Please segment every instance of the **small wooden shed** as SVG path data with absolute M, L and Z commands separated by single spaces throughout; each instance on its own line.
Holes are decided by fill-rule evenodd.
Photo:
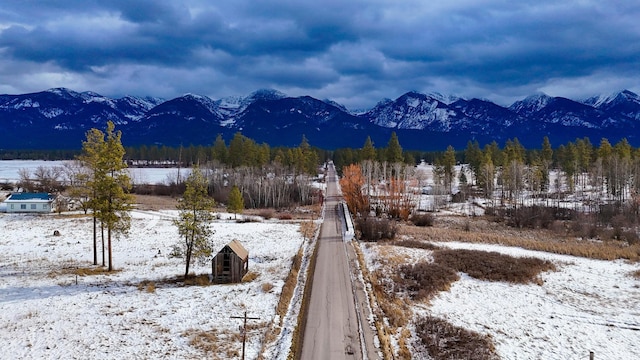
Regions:
M 240 283 L 243 277 L 248 271 L 248 252 L 238 240 L 233 240 L 222 248 L 212 260 L 212 268 L 213 282 L 218 283 Z

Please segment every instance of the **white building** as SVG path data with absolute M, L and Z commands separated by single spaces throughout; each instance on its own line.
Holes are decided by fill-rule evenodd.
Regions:
M 7 213 L 48 213 L 52 211 L 54 198 L 47 193 L 12 193 L 4 202 Z

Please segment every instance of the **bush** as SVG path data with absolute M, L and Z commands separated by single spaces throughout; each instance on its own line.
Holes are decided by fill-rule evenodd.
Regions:
M 275 286 L 271 283 L 267 282 L 268 283 L 263 283 L 261 286 L 262 291 L 265 293 L 267 293 L 271 291 L 274 287 Z
M 564 221 L 576 219 L 578 214 L 575 210 L 563 208 L 534 205 L 532 206 L 525 206 L 514 208 L 508 208 L 488 207 L 485 211 L 486 215 L 495 217 L 495 221 L 505 221 L 507 225 L 520 228 L 530 228 L 535 229 L 539 228 L 550 229 L 553 227 L 555 221 Z
M 429 354 L 434 360 L 447 359 L 476 359 L 480 360 L 499 359 L 496 353 L 495 347 L 489 336 L 452 325 L 445 320 L 429 316 L 418 321 L 416 325 L 416 333 Z
M 435 262 L 443 266 L 451 267 L 457 271 L 464 272 L 470 276 L 478 279 L 492 281 L 503 281 L 515 283 L 534 283 L 538 282 L 538 275 L 543 271 L 554 270 L 555 266 L 551 262 L 535 258 L 517 258 L 495 252 L 490 252 L 471 250 L 438 250 L 433 253 Z
M 430 227 L 433 226 L 434 222 L 434 217 L 432 214 L 426 213 L 424 214 L 415 214 L 411 216 L 410 221 L 416 226 L 426 227 Z
M 400 266 L 399 270 L 402 275 L 401 279 L 395 283 L 396 291 L 407 291 L 410 297 L 417 300 L 428 299 L 435 295 L 438 291 L 445 291 L 449 289 L 451 284 L 459 279 L 458 274 L 453 269 L 434 263 L 421 262 L 413 265 L 406 265 Z
M 371 217 L 356 218 L 355 226 L 360 235 L 359 238 L 364 241 L 378 241 L 384 239 L 392 240 L 395 236 L 397 231 L 396 223 L 388 219 Z
M 293 215 L 289 213 L 278 213 L 276 217 L 279 220 L 291 220 L 293 219 Z
M 275 212 L 275 210 L 271 209 L 263 209 L 258 212 L 258 216 L 259 216 L 267 220 L 273 218 L 274 218 Z

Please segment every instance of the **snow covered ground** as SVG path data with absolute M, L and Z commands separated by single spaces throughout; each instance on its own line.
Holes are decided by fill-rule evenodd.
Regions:
M 77 276 L 71 272 L 77 267 L 92 267 L 92 227 L 90 218 L 79 215 L 32 215 L 0 214 L 0 325 L 0 343 L 2 347 L 2 359 L 42 359 L 51 358 L 100 359 L 151 358 L 196 359 L 210 357 L 188 343 L 195 332 L 217 330 L 218 337 L 225 345 L 213 358 L 228 358 L 232 352 L 239 354 L 241 349 L 238 332 L 241 321 L 229 317 L 246 313 L 261 320 L 249 320 L 256 328 L 247 333 L 246 359 L 256 359 L 266 329 L 275 319 L 275 308 L 285 279 L 291 266 L 291 260 L 303 243 L 298 224 L 270 221 L 239 224 L 229 220 L 219 220 L 213 224 L 216 249 L 220 249 L 231 240 L 238 239 L 249 252 L 249 270 L 260 274 L 255 280 L 242 284 L 186 287 L 162 283 L 163 279 L 184 274 L 184 260 L 168 256 L 178 238 L 177 231 L 171 220 L 177 215 L 176 211 L 148 212 L 134 211 L 130 236 L 113 241 L 114 266 L 118 271 L 107 275 Z M 192 267 L 197 274 L 211 273 L 209 263 Z M 155 292 L 148 292 L 138 287 L 144 281 L 155 282 Z M 264 283 L 273 285 L 273 289 L 265 290 Z M 52 236 L 57 229 L 62 236 Z
M 452 284 L 451 289 L 438 295 L 427 305 L 414 307 L 416 314 L 430 314 L 446 319 L 453 324 L 491 336 L 502 359 L 588 359 L 590 350 L 594 352 L 596 359 L 640 359 L 640 307 L 640 281 L 631 275 L 640 268 L 639 264 L 631 264 L 624 261 L 602 261 L 547 253 L 497 245 L 445 242 L 437 244 L 448 248 L 493 251 L 517 257 L 536 257 L 552 261 L 558 270 L 541 274 L 544 285 L 518 285 L 501 282 L 481 281 L 462 274 L 460 280 Z M 406 263 L 431 260 L 431 251 L 398 247 L 392 252 L 405 258 Z M 380 269 L 378 245 L 362 247 L 370 269 Z

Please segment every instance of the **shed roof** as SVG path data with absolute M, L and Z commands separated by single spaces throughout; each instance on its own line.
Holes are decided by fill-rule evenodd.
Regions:
M 23 193 L 12 193 L 6 201 L 35 201 L 33 200 L 40 201 L 50 201 L 51 199 L 48 193 L 27 193 L 21 192 Z
M 227 245 L 237 256 L 243 260 L 243 261 L 248 259 L 248 252 L 242 245 L 239 241 L 234 239 L 229 243 Z

